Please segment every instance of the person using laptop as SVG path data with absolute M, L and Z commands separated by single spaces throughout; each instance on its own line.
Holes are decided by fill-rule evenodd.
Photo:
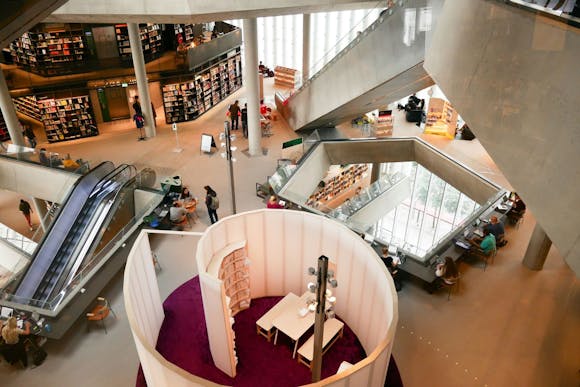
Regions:
M 181 223 L 185 221 L 187 214 L 187 210 L 186 209 L 182 207 L 181 203 L 179 201 L 175 201 L 169 212 L 170 214 L 170 221 L 173 223 L 177 224 Z
M 505 229 L 503 223 L 499 221 L 499 219 L 493 214 L 490 218 L 490 223 L 485 226 L 484 229 L 489 229 L 490 233 L 494 235 L 496 242 L 496 246 L 501 247 L 508 243 L 504 238 L 505 234 Z
M 398 257 L 393 257 L 389 252 L 389 248 L 383 246 L 382 250 L 381 259 L 383 261 L 392 277 L 397 292 L 402 289 L 402 283 L 399 275 L 399 271 L 397 267 L 399 263 Z
M 451 286 L 455 284 L 458 280 L 459 276 L 459 271 L 456 264 L 450 256 L 446 256 L 442 263 L 437 264 L 435 272 L 435 280 L 428 288 L 429 293 L 431 294 L 445 285 Z
M 495 236 L 491 233 L 489 229 L 485 228 L 483 231 L 484 237 L 482 238 L 475 237 L 468 240 L 471 245 L 476 247 L 480 249 L 482 253 L 486 255 L 491 255 L 492 251 L 496 249 L 496 243 Z
M 2 337 L 5 343 L 3 354 L 6 360 L 12 365 L 19 361 L 20 361 L 25 368 L 28 366 L 27 355 L 24 343 L 23 335 L 30 335 L 30 324 L 27 320 L 24 324 L 25 330 L 18 328 L 17 320 L 16 317 L 10 317 L 7 321 L 5 326 L 2 329 Z

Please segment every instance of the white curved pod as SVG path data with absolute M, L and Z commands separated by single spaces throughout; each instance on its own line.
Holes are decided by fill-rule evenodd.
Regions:
M 358 337 L 368 356 L 345 371 L 307 386 L 374 386 L 383 385 L 391 352 L 398 317 L 396 292 L 390 276 L 372 248 L 357 235 L 335 221 L 303 212 L 280 210 L 259 210 L 227 217 L 210 227 L 199 240 L 196 257 L 200 274 L 205 271 L 213 256 L 229 244 L 246 240 L 250 262 L 250 285 L 252 297 L 279 296 L 292 292 L 302 294 L 311 278 L 306 273 L 308 266 L 316 266 L 319 255 L 327 255 L 336 266 L 338 286 L 335 290 L 337 314 L 348 324 Z M 142 230 L 129 255 L 125 271 L 124 294 L 127 314 L 145 377 L 149 386 L 215 386 L 219 385 L 190 374 L 164 359 L 154 348 L 164 316 L 148 240 L 147 232 Z
M 358 337 L 368 356 L 349 370 L 321 381 L 316 385 L 346 385 L 346 379 L 350 380 L 349 385 L 381 385 L 385 378 L 397 321 L 397 297 L 391 277 L 373 249 L 356 234 L 337 222 L 323 217 L 303 212 L 284 210 L 259 210 L 227 217 L 209 228 L 198 243 L 197 260 L 199 273 L 206 272 L 210 262 L 227 246 L 246 241 L 250 267 L 250 287 L 252 298 L 284 295 L 290 292 L 302 294 L 313 277 L 307 276 L 307 267 L 316 267 L 318 256 L 325 255 L 336 265 L 336 276 L 339 286 L 335 289 L 337 314 L 348 324 Z M 224 350 L 211 350 L 215 360 L 231 358 L 234 354 L 228 352 L 228 345 L 224 342 L 213 346 Z M 224 340 L 229 336 L 228 332 L 210 335 Z M 211 324 L 209 330 L 214 329 L 222 324 Z M 214 316 L 219 320 L 223 316 Z

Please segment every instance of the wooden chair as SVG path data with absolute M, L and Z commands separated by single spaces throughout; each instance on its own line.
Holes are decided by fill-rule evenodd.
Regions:
M 460 292 L 459 291 L 461 277 L 461 273 L 459 273 L 454 283 L 450 284 L 444 281 L 445 280 L 442 281 L 443 287 L 447 289 L 448 293 L 448 297 L 447 299 L 449 302 L 452 291 L 455 289 L 456 293 Z
M 496 256 L 497 252 L 497 248 L 495 248 L 488 254 L 486 254 L 478 247 L 473 246 L 471 250 L 470 249 L 469 254 L 483 261 L 484 263 L 484 271 L 485 271 L 489 260 L 491 260 L 491 264 L 493 264 L 495 256 Z
M 107 299 L 103 297 L 97 297 L 97 303 L 93 309 L 88 313 L 86 315 L 87 320 L 89 323 L 87 326 L 88 331 L 90 328 L 90 322 L 94 321 L 96 322 L 100 322 L 107 335 L 107 330 L 104 321 L 109 315 L 111 313 L 116 319 L 117 317 L 115 313 L 111 307 Z

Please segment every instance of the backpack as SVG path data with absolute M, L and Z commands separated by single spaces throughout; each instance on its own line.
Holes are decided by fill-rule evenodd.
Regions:
M 219 201 L 217 197 L 215 196 L 211 196 L 211 201 L 210 208 L 214 210 L 217 210 L 219 207 Z

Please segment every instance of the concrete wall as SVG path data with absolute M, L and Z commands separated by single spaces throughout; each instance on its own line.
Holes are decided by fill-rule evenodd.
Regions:
M 65 5 L 61 7 L 45 20 L 52 22 L 76 22 L 99 23 L 131 22 L 142 23 L 148 22 L 157 23 L 195 23 L 247 18 L 253 17 L 283 15 L 333 11 L 377 7 L 377 1 L 357 0 L 327 0 L 323 1 L 315 0 L 271 0 L 267 2 L 259 0 L 246 0 L 242 1 L 230 0 L 213 1 L 209 0 L 168 0 L 164 1 L 150 0 L 137 1 L 117 0 L 86 1 L 82 0 L 69 0 Z
M 4 158 L 0 158 L 0 188 L 25 195 L 61 204 L 74 184 L 81 175 L 76 174 L 56 168 L 50 168 L 35 164 Z
M 520 193 L 524 201 L 573 270 L 580 276 L 580 217 L 575 212 L 580 196 L 580 111 L 577 104 L 580 99 L 580 35 L 578 29 L 533 13 L 498 2 L 478 0 L 448 3 L 444 7 L 432 44 L 425 61 L 426 69 L 460 113 L 513 187 Z

